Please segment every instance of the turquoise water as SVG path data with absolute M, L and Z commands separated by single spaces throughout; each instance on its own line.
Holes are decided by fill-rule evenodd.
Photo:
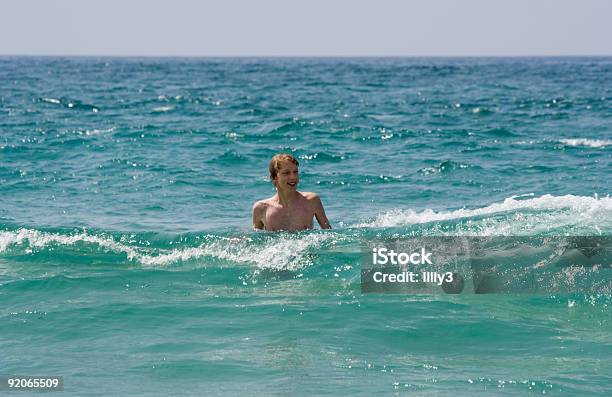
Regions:
M 608 293 L 549 295 L 381 295 L 360 293 L 360 241 L 386 236 L 441 235 L 529 236 L 558 235 L 606 236 L 612 233 L 611 165 L 612 145 L 612 58 L 327 59 L 1 58 L 0 64 L 0 374 L 63 375 L 66 395 L 303 395 L 400 394 L 608 395 L 612 385 L 612 296 Z M 270 156 L 283 150 L 300 159 L 300 189 L 320 193 L 334 230 L 293 233 L 253 233 L 250 229 L 252 202 L 274 194 L 266 172 Z

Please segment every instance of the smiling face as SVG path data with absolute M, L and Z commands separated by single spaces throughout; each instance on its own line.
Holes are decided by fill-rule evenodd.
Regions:
M 297 190 L 299 179 L 298 171 L 299 163 L 293 156 L 289 154 L 282 153 L 273 156 L 269 164 L 270 178 L 274 186 L 278 189 L 285 191 Z
M 286 160 L 282 160 L 277 163 L 278 167 L 276 176 L 272 180 L 277 189 L 284 190 L 297 190 L 299 179 L 298 165 L 297 165 L 290 161 Z

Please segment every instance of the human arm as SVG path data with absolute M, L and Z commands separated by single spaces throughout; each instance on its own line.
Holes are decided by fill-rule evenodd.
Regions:
M 322 229 L 331 229 L 331 226 L 327 217 L 321 200 L 318 195 L 314 195 L 313 199 L 314 209 L 314 214 L 317 221 L 321 228 Z
M 253 229 L 256 230 L 262 230 L 266 227 L 263 221 L 265 212 L 265 207 L 263 203 L 261 202 L 256 202 L 253 206 L 252 213 L 252 217 Z

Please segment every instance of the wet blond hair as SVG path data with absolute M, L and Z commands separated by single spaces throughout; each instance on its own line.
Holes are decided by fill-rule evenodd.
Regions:
M 289 161 L 299 167 L 299 163 L 296 158 L 289 154 L 281 153 L 273 156 L 269 164 L 269 168 L 270 178 L 273 182 L 277 175 L 280 167 L 280 163 L 284 161 Z

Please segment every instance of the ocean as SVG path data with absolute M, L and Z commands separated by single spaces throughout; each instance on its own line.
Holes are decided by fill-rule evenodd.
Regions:
M 362 294 L 360 279 L 362 242 L 378 238 L 420 236 L 610 236 L 612 232 L 611 164 L 612 152 L 612 58 L 172 58 L 0 57 L 0 376 L 63 376 L 64 395 L 85 396 L 120 395 L 158 396 L 211 395 L 292 396 L 327 395 L 609 395 L 612 388 L 612 291 L 598 289 L 556 294 Z M 267 171 L 269 159 L 278 152 L 292 153 L 300 162 L 300 190 L 318 192 L 334 229 L 272 233 L 251 231 L 251 204 L 274 193 Z

